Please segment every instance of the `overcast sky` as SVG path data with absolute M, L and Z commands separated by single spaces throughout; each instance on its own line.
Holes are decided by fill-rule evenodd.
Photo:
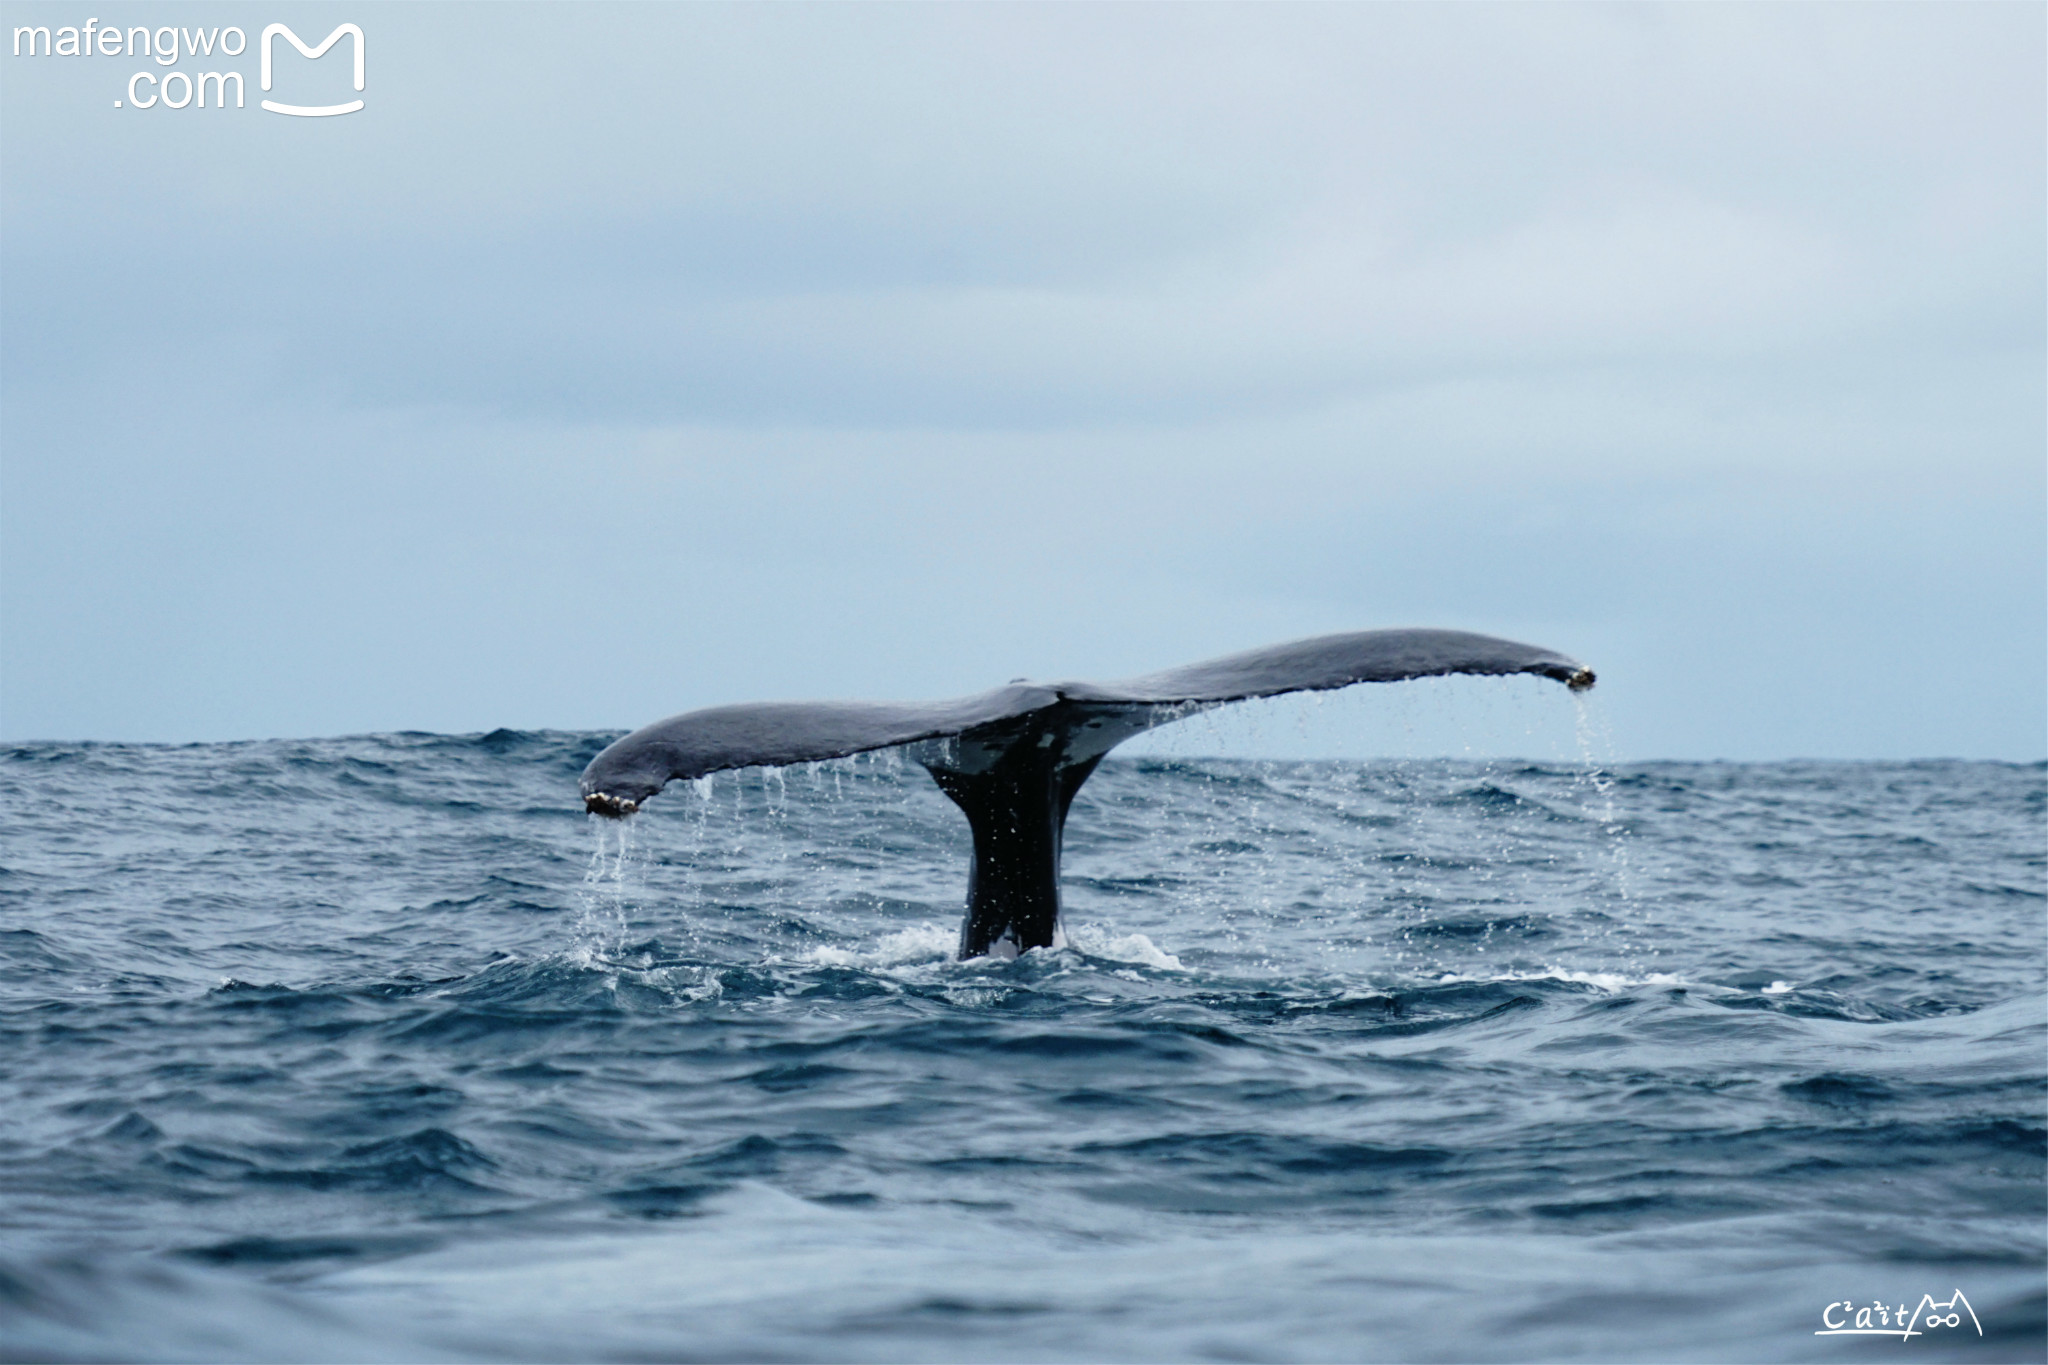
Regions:
M 295 6 L 0 5 L 7 25 L 241 27 L 241 56 L 0 56 L 0 727 L 6 737 L 186 740 L 426 729 L 630 727 L 693 706 L 760 698 L 952 696 L 1028 676 L 1117 677 L 1320 631 L 1435 624 L 1537 641 L 1593 663 L 1614 757 L 2043 757 L 2048 748 L 2048 393 L 2044 393 L 2044 12 L 2041 5 Z M 1511 753 L 1541 725 L 1577 723 L 1562 688 L 1492 706 L 1481 682 L 1342 713 L 1405 715 L 1402 744 Z M 259 90 L 256 35 L 281 20 L 311 44 L 348 20 L 365 31 L 365 108 L 333 119 L 276 116 L 257 103 L 351 100 L 348 39 L 313 64 L 279 42 L 275 91 Z M 245 108 L 132 108 L 131 75 L 240 70 Z M 1379 753 L 1392 742 L 1369 726 L 1314 743 Z

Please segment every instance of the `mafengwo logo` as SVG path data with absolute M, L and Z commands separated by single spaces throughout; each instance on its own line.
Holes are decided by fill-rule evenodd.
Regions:
M 197 66 L 220 58 L 239 57 L 248 51 L 247 35 L 240 27 L 162 27 L 100 28 L 96 16 L 80 27 L 19 26 L 12 29 L 14 57 L 120 57 L 149 59 L 157 69 L 144 68 L 127 77 L 122 98 L 115 98 L 114 107 L 144 111 L 208 108 L 227 109 L 231 90 L 235 109 L 246 108 L 246 85 L 240 70 L 183 70 L 184 61 Z M 279 38 L 304 58 L 317 61 L 348 38 L 353 58 L 353 91 L 365 90 L 365 44 L 363 30 L 354 23 L 342 23 L 316 45 L 309 45 L 286 24 L 272 23 L 263 29 L 257 43 L 261 92 L 272 92 L 275 77 L 284 92 L 314 84 L 307 70 L 290 56 L 273 65 Z M 262 97 L 259 108 L 272 113 L 297 117 L 326 117 L 353 113 L 366 107 L 363 98 L 323 104 L 297 103 Z

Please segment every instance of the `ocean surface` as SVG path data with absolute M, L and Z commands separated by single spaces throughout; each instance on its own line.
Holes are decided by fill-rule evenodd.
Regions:
M 966 824 L 919 770 L 890 754 L 676 785 L 623 826 L 582 814 L 574 777 L 610 735 L 496 732 L 199 745 L 25 744 L 0 764 L 0 1360 L 658 1360 L 1801 1361 L 2042 1360 L 2048 1206 L 2048 769 L 1975 762 L 1738 764 L 1111 758 L 1075 801 L 1066 849 L 1067 946 L 1009 961 L 952 962 L 968 853 Z M 1835 1323 L 1894 1335 L 1815 1335 Z

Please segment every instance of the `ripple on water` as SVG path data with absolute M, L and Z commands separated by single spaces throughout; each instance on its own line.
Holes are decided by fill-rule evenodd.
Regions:
M 1265 1358 L 1782 1358 L 1813 1350 L 1812 1320 L 1830 1298 L 1970 1290 L 1992 1343 L 2039 1342 L 2045 1172 L 2043 768 L 1987 764 L 1619 765 L 1110 761 L 1077 799 L 1069 831 L 1066 943 L 1015 961 L 952 961 L 968 849 L 958 815 L 913 768 L 848 763 L 667 793 L 625 825 L 589 824 L 566 794 L 607 736 L 501 731 L 211 746 L 17 746 L 0 756 L 10 846 L 0 880 L 0 1039 L 11 1240 L 0 1274 L 15 1355 L 51 1358 Z

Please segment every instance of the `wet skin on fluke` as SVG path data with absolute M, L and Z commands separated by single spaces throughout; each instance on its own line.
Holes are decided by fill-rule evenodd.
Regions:
M 962 958 L 1052 946 L 1060 915 L 1059 870 L 1064 822 L 1073 797 L 1109 749 L 1141 732 L 1226 703 L 1293 692 L 1450 674 L 1538 674 L 1583 692 L 1596 678 L 1584 664 L 1548 649 L 1461 631 L 1394 629 L 1322 636 L 1250 651 L 1117 682 L 1014 683 L 976 696 L 933 703 L 816 702 L 743 704 L 693 711 L 646 726 L 611 744 L 590 762 L 579 781 L 587 810 L 610 818 L 628 817 L 671 780 L 698 778 L 721 770 L 819 761 L 903 745 L 969 819 L 974 848 L 960 948 Z

